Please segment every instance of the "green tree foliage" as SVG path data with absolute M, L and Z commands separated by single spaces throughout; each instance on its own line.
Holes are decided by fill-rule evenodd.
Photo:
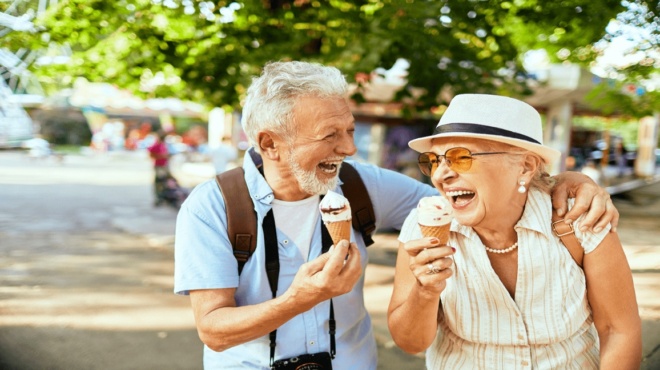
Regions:
M 586 97 L 591 106 L 598 109 L 606 115 L 617 115 L 626 117 L 639 118 L 657 113 L 660 108 L 660 91 L 647 91 L 637 78 L 630 77 L 622 81 L 603 81 L 596 86 Z
M 660 91 L 657 87 L 660 83 L 660 1 L 624 1 L 627 11 L 619 14 L 617 20 L 620 25 L 636 27 L 637 31 L 629 37 L 632 45 L 626 53 L 635 55 L 637 62 L 617 67 L 613 67 L 608 71 L 613 80 L 603 81 L 586 97 L 591 104 L 608 114 L 616 114 L 636 118 L 652 115 L 660 110 Z M 606 35 L 605 40 L 610 40 L 614 37 L 622 37 L 622 28 Z
M 587 64 L 595 57 L 591 46 L 605 35 L 608 22 L 624 9 L 619 0 L 564 0 L 560 1 L 520 0 L 503 1 L 499 0 L 434 1 L 426 0 L 246 0 L 242 1 L 152 0 L 62 0 L 36 21 L 39 31 L 31 34 L 13 34 L 9 36 L 13 47 L 26 46 L 46 50 L 53 45 L 69 45 L 74 55 L 67 64 L 42 66 L 37 72 L 46 80 L 54 84 L 70 84 L 78 75 L 93 81 L 106 81 L 142 94 L 153 96 L 176 96 L 217 105 L 237 106 L 251 79 L 266 62 L 273 60 L 306 60 L 336 66 L 346 74 L 349 80 L 380 67 L 389 69 L 399 57 L 409 60 L 408 84 L 424 90 L 416 105 L 424 109 L 438 104 L 440 91 L 449 86 L 454 92 L 474 92 L 525 93 L 525 73 L 522 67 L 522 54 L 528 50 L 541 47 L 548 49 L 551 56 Z M 403 88 L 396 99 L 404 99 L 411 91 Z

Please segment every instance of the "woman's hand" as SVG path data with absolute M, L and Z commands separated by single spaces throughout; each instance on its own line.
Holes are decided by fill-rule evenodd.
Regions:
M 618 225 L 619 213 L 614 206 L 607 191 L 595 183 L 592 179 L 585 175 L 580 173 L 567 171 L 554 176 L 557 182 L 552 191 L 552 203 L 559 216 L 563 216 L 567 224 L 571 223 L 584 213 L 587 213 L 580 225 L 580 230 L 585 231 L 591 229 L 595 232 L 599 232 L 610 222 L 612 226 L 611 232 L 616 231 L 616 226 Z M 568 198 L 575 198 L 575 203 L 570 212 L 566 213 Z
M 425 239 L 414 240 L 404 244 L 404 248 L 409 256 L 409 268 L 421 289 L 432 297 L 437 297 L 446 288 L 446 280 L 453 274 L 450 268 L 453 264 L 453 260 L 450 256 L 455 253 L 455 248 L 445 245 L 439 245 L 440 241 L 436 238 L 423 238 Z
M 451 256 L 456 252 L 452 247 L 441 245 L 437 238 L 424 238 L 400 244 L 397 258 L 393 292 L 388 311 L 388 324 L 392 337 L 397 345 L 408 353 L 418 353 L 423 351 L 431 345 L 437 333 L 438 319 L 441 311 L 440 294 L 446 287 L 446 281 L 452 274 L 451 267 L 453 263 Z

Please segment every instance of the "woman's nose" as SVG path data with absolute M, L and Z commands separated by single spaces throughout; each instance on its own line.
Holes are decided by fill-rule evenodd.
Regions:
M 449 179 L 454 177 L 458 174 L 450 168 L 450 163 L 443 157 L 438 157 L 436 168 L 432 175 L 432 180 L 437 183 L 444 183 Z

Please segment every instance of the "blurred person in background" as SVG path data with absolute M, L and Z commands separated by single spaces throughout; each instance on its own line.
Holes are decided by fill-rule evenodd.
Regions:
M 585 164 L 582 168 L 580 172 L 588 176 L 598 184 L 602 184 L 602 175 L 601 171 L 597 166 L 594 160 L 590 158 L 589 160 L 588 158 Z
M 238 152 L 236 148 L 232 143 L 230 138 L 224 136 L 218 147 L 214 148 L 209 151 L 209 155 L 215 169 L 216 174 L 220 174 L 227 170 L 228 164 L 234 161 L 238 158 Z
M 626 152 L 623 142 L 622 138 L 616 138 L 614 145 L 614 156 L 617 168 L 617 177 L 623 177 L 626 172 L 627 163 Z
M 194 154 L 201 153 L 205 153 L 206 150 L 208 133 L 206 128 L 200 125 L 194 125 L 189 129 L 183 133 L 182 138 L 182 142 L 188 146 L 189 150 L 189 160 L 194 162 L 198 162 L 200 157 Z
M 49 157 L 52 153 L 52 151 L 50 143 L 39 135 L 31 139 L 25 141 L 22 145 L 23 147 L 28 149 L 28 154 L 29 158 L 37 159 L 41 158 L 45 158 Z
M 156 131 L 155 142 L 147 148 L 148 151 L 153 163 L 154 175 L 154 185 L 155 205 L 160 206 L 165 200 L 164 190 L 167 179 L 171 176 L 169 170 L 169 162 L 170 154 L 165 139 L 167 135 L 163 130 Z

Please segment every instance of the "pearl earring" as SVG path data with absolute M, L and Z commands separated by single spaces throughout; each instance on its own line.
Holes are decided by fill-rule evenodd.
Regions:
M 524 194 L 526 191 L 525 182 L 524 180 L 520 180 L 519 183 L 520 185 L 517 190 L 519 193 Z

